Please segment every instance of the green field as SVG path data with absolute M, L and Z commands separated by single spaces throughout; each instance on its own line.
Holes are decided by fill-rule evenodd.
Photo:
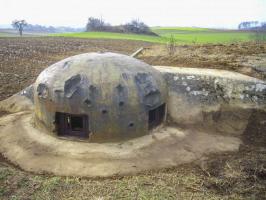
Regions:
M 131 34 L 116 33 L 102 32 L 92 32 L 70 33 L 54 34 L 50 34 L 50 36 L 54 36 L 71 37 L 78 38 L 111 39 L 137 40 L 155 43 L 167 43 L 172 35 L 178 44 L 187 44 L 220 43 L 245 42 L 255 40 L 255 34 L 251 32 L 243 32 L 230 30 L 222 30 L 202 28 L 182 27 L 155 27 L 151 30 L 160 36 L 154 36 Z M 266 40 L 266 34 L 263 35 L 264 41 Z
M 176 39 L 177 43 L 223 43 L 240 42 L 251 41 L 254 37 L 254 33 L 250 32 L 231 31 L 225 30 L 220 30 L 203 28 L 179 27 L 181 28 L 168 27 L 164 27 L 162 28 L 153 28 L 152 30 L 156 33 L 162 37 L 164 37 L 168 38 L 172 36 Z
M 0 32 L 0 37 L 14 37 L 14 34 L 4 32 Z
M 116 39 L 135 40 L 144 41 L 156 43 L 163 43 L 167 42 L 168 39 L 164 37 L 160 37 L 144 35 L 132 34 L 115 33 L 105 32 L 82 32 L 78 33 L 71 33 L 53 34 L 49 35 L 52 36 L 61 36 L 65 37 L 84 38 L 103 39 Z
M 162 34 L 167 32 L 168 33 L 172 32 L 175 33 L 180 33 L 197 32 L 202 32 L 207 31 L 209 32 L 213 30 L 213 29 L 204 28 L 192 27 L 153 27 L 151 28 L 153 32 L 160 33 L 158 34 L 162 33 Z

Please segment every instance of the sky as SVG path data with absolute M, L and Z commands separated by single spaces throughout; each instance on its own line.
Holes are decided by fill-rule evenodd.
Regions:
M 106 21 L 114 25 L 122 24 L 134 19 L 138 19 L 144 22 L 150 26 L 182 26 L 189 27 L 193 26 L 200 27 L 223 28 L 236 28 L 239 23 L 243 21 L 251 21 L 255 20 L 262 21 L 266 21 L 266 0 L 0 0 L 0 24 L 10 24 L 15 19 L 24 19 L 31 24 L 36 24 L 58 26 L 85 27 L 88 17 L 102 17 Z

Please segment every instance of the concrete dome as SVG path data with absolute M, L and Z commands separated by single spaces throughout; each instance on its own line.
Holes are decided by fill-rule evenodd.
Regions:
M 87 53 L 68 58 L 52 65 L 43 71 L 38 77 L 34 85 L 35 121 L 38 126 L 43 125 L 52 133 L 59 136 L 76 136 L 85 138 L 93 142 L 99 142 L 119 140 L 135 137 L 147 134 L 149 130 L 163 122 L 166 108 L 165 104 L 167 96 L 167 86 L 160 72 L 149 65 L 132 57 L 113 53 Z

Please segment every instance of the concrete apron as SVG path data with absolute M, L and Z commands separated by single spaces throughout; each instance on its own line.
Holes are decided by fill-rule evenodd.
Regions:
M 236 137 L 217 135 L 194 130 L 184 130 L 172 127 L 162 127 L 145 136 L 127 141 L 115 143 L 88 143 L 80 141 L 75 141 L 63 140 L 49 135 L 43 130 L 36 129 L 32 122 L 32 112 L 26 111 L 7 115 L 0 118 L 0 153 L 10 161 L 20 167 L 24 170 L 36 173 L 49 173 L 57 175 L 68 176 L 103 177 L 134 174 L 143 171 L 171 167 L 197 160 L 211 153 L 218 153 L 238 150 L 241 143 L 240 139 Z

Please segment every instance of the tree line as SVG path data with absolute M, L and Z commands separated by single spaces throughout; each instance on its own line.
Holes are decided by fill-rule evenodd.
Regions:
M 89 17 L 85 29 L 86 32 L 95 31 L 106 32 L 127 33 L 142 34 L 151 35 L 158 35 L 153 32 L 152 32 L 148 25 L 147 25 L 143 22 L 137 19 L 131 20 L 130 22 L 116 26 L 112 26 L 112 25 L 106 22 L 101 18 L 99 18 Z M 19 31 L 20 36 L 22 36 L 24 30 L 25 31 L 47 33 L 69 32 L 80 32 L 85 30 L 81 28 L 62 27 L 44 26 L 36 24 L 37 25 L 30 24 L 25 21 L 27 20 L 14 20 L 12 23 L 13 28 Z
M 62 26 L 60 27 L 48 26 L 44 26 L 36 24 L 35 25 L 27 23 L 26 20 L 15 20 L 13 21 L 12 22 L 12 27 L 18 31 L 21 37 L 23 33 L 23 31 L 35 32 L 44 33 L 54 33 L 71 32 L 79 32 L 84 31 L 84 28 L 75 28 Z
M 94 31 L 107 32 L 126 33 L 142 34 L 151 35 L 157 35 L 153 32 L 152 32 L 148 25 L 147 25 L 143 22 L 137 19 L 131 20 L 130 22 L 116 26 L 112 26 L 111 24 L 106 22 L 101 18 L 89 17 L 88 20 L 86 27 L 86 31 L 89 32 Z
M 251 39 L 257 42 L 265 42 L 266 40 L 266 22 L 252 21 L 244 21 L 246 22 L 241 22 L 238 27 L 239 30 L 248 30 L 253 32 L 254 33 L 250 35 Z
M 241 30 L 265 30 L 266 32 L 266 22 L 252 21 L 244 21 L 246 22 L 242 22 L 238 25 L 238 29 Z

